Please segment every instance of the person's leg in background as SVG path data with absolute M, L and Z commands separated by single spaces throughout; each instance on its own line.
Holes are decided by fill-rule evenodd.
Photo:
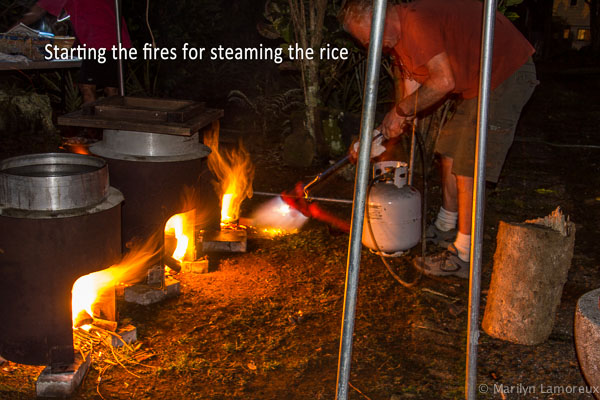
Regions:
M 461 175 L 455 175 L 452 171 L 453 163 L 453 159 L 448 157 L 441 157 L 442 177 L 442 206 L 435 222 L 436 227 L 441 230 L 453 229 L 458 224 L 458 231 L 454 239 L 453 244 L 457 251 L 459 257 L 464 261 L 468 261 L 470 249 L 470 242 L 472 211 L 473 178 Z
M 462 161 L 464 148 L 468 145 L 466 138 L 471 130 L 476 130 L 476 120 L 477 102 L 475 98 L 467 100 L 459 100 L 452 118 L 445 124 L 436 144 L 435 151 L 440 155 L 441 173 L 442 203 L 435 220 L 427 229 L 426 236 L 427 240 L 445 249 L 456 240 L 458 234 L 457 223 L 463 225 L 463 233 L 468 235 L 469 231 L 464 229 L 465 221 L 461 212 L 461 205 L 464 209 L 464 201 L 459 204 L 459 193 L 463 199 L 465 195 L 464 179 L 459 179 L 459 174 L 455 173 L 456 160 Z
M 82 97 L 82 105 L 85 105 L 90 103 L 96 100 L 96 85 L 94 84 L 80 83 L 79 85 L 79 89 L 81 93 Z
M 119 88 L 115 87 L 108 86 L 104 88 L 104 94 L 106 97 L 115 96 L 118 94 L 118 89 Z
M 472 217 L 473 177 L 476 136 L 476 98 L 464 102 L 457 112 L 447 135 L 441 136 L 436 147 L 442 155 L 452 154 L 451 162 L 447 159 L 442 161 L 443 196 L 443 204 L 451 208 L 455 198 L 458 217 L 458 231 L 454 241 L 447 251 L 439 255 L 424 257 L 424 271 L 432 275 L 454 275 L 468 279 Z M 486 181 L 497 182 L 508 151 L 512 143 L 521 111 L 531 96 L 537 83 L 534 63 L 530 60 L 492 92 L 489 108 L 490 114 L 486 152 Z M 453 187 L 454 180 L 450 176 L 455 177 L 456 193 Z M 445 207 L 442 207 L 438 216 L 442 215 Z M 416 260 L 415 265 L 418 269 L 420 260 Z
M 87 104 L 97 99 L 97 89 L 103 89 L 104 95 L 109 96 L 118 95 L 118 65 L 116 60 L 107 59 L 105 63 L 100 64 L 97 60 L 83 60 L 81 68 L 79 72 L 79 86 L 82 96 L 83 104 Z

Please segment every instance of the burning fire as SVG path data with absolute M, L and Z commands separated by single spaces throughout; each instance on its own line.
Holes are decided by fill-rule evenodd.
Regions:
M 169 237 L 175 237 L 176 242 L 175 249 L 172 254 L 172 258 L 180 262 L 186 259 L 193 259 L 195 247 L 194 242 L 195 214 L 195 210 L 193 209 L 190 211 L 174 215 L 168 220 L 165 226 L 165 244 L 168 249 Z
M 231 214 L 232 206 L 233 193 L 225 193 L 227 194 L 223 194 L 222 198 L 221 213 L 221 222 L 224 223 L 230 223 L 236 220 Z
M 120 284 L 131 284 L 141 281 L 146 274 L 148 262 L 160 251 L 155 237 L 142 246 L 131 249 L 120 262 L 106 269 L 82 276 L 74 283 L 72 291 L 72 315 L 74 328 L 80 327 L 89 330 L 90 324 L 94 318 L 114 321 L 116 317 L 115 306 L 115 285 Z
M 72 137 L 68 138 L 63 138 L 63 142 L 60 148 L 69 152 L 77 154 L 89 155 L 90 153 L 89 148 L 90 140 L 85 138 L 79 137 Z
M 218 131 L 213 131 L 206 134 L 204 138 L 204 143 L 212 149 L 212 153 L 208 156 L 208 165 L 210 170 L 214 173 L 219 181 L 214 183 L 217 192 L 221 197 L 221 225 L 224 225 L 236 222 L 239 218 L 240 207 L 243 200 L 248 197 L 252 197 L 252 182 L 254 175 L 254 166 L 251 161 L 249 152 L 240 144 L 236 149 L 223 151 L 219 149 L 218 140 Z
M 297 210 L 291 207 L 280 197 L 276 197 L 264 204 L 255 211 L 252 217 L 253 225 L 258 228 L 262 232 L 274 236 L 284 234 L 289 234 L 297 232 L 306 222 L 309 219 Z

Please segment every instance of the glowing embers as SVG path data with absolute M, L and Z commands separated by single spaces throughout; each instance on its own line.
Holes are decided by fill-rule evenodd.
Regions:
M 68 152 L 77 154 L 88 155 L 90 154 L 89 147 L 95 140 L 83 137 L 64 137 L 62 140 L 62 144 L 60 148 Z
M 195 219 L 196 213 L 194 208 L 192 210 L 172 216 L 167 222 L 165 226 L 165 253 L 170 256 L 178 262 L 194 260 L 195 256 Z

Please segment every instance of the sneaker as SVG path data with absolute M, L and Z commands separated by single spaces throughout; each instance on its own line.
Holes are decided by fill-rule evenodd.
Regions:
M 439 254 L 430 256 L 424 256 L 424 262 L 422 257 L 415 257 L 413 264 L 416 269 L 423 272 L 425 275 L 436 276 L 455 276 L 464 279 L 468 279 L 470 271 L 470 262 L 461 260 L 458 256 L 455 247 L 451 244 L 448 249 Z
M 426 229 L 426 241 L 433 243 L 443 248 L 447 248 L 451 244 L 453 243 L 456 237 L 457 233 L 457 229 L 452 229 L 448 231 L 443 231 L 439 230 L 435 224 L 430 224 Z

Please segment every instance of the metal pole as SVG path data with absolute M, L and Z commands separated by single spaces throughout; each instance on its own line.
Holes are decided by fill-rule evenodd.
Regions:
M 119 92 L 119 96 L 125 96 L 124 87 L 123 62 L 120 55 L 120 50 L 122 46 L 121 23 L 121 13 L 120 0 L 115 0 L 115 11 L 116 27 L 118 55 L 117 59 L 118 67 Z
M 496 6 L 496 0 L 485 0 L 484 7 L 482 41 L 481 46 L 480 79 L 478 106 L 477 139 L 476 144 L 473 199 L 471 236 L 469 302 L 466 374 L 465 387 L 467 400 L 474 400 L 478 397 L 476 391 L 477 381 L 477 353 L 479 334 L 479 318 L 482 248 L 485 200 L 485 170 L 486 148 L 489 103 L 491 92 L 490 86 L 492 67 L 493 40 Z
M 309 201 L 319 201 L 336 203 L 349 204 L 353 204 L 353 200 L 345 199 L 332 198 L 313 196 L 304 197 L 296 196 L 290 196 L 296 198 L 304 198 Z M 283 194 L 279 193 L 257 191 L 253 191 L 253 195 L 266 196 L 275 197 L 279 197 Z
M 382 42 L 387 0 L 374 0 L 367 65 L 361 126 L 360 143 L 354 193 L 354 203 L 353 207 L 346 276 L 345 295 L 338 366 L 336 400 L 346 400 L 348 396 L 348 387 L 351 363 L 353 334 L 362 242 L 362 236 L 367 188 L 368 184 L 371 147 L 371 134 L 374 128 L 378 84 L 381 59 Z
M 413 181 L 414 167 L 414 156 L 416 144 L 416 134 L 417 124 L 417 120 L 416 118 L 413 122 L 411 138 L 410 150 L 409 163 L 409 169 L 408 180 L 407 182 L 409 186 L 411 186 Z

